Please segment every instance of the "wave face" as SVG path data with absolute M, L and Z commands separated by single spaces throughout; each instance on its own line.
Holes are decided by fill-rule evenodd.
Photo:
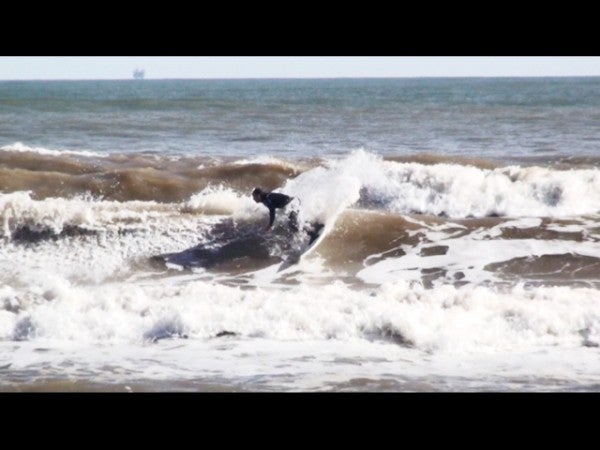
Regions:
M 220 161 L 214 158 L 198 157 L 169 158 L 141 154 L 129 155 L 121 154 L 98 156 L 92 153 L 75 153 L 16 146 L 8 146 L 0 148 L 0 180 L 3 192 L 29 191 L 38 199 L 53 197 L 70 197 L 87 194 L 97 198 L 121 201 L 139 200 L 166 203 L 181 202 L 209 187 L 219 186 L 245 195 L 257 185 L 269 190 L 279 189 L 301 198 L 304 210 L 325 221 L 324 211 L 330 211 L 335 203 L 342 210 L 351 206 L 402 214 L 418 214 L 457 218 L 507 217 L 559 217 L 594 214 L 600 211 L 600 170 L 596 168 L 571 168 L 567 170 L 535 166 L 514 166 L 485 168 L 485 161 L 478 161 L 479 167 L 459 158 L 456 163 L 435 161 L 446 159 L 430 155 L 425 162 L 403 162 L 385 159 L 363 150 L 356 151 L 346 158 L 335 160 L 309 160 L 289 162 L 273 158 L 265 159 Z M 415 161 L 423 161 L 424 156 L 415 156 Z
M 447 162 L 422 162 L 389 160 L 360 149 L 340 158 L 303 161 L 287 161 L 270 158 L 220 161 L 197 158 L 162 158 L 146 155 L 113 155 L 102 158 L 57 152 L 20 151 L 6 150 L 0 153 L 4 168 L 10 176 L 0 197 L 0 235 L 8 247 L 17 249 L 26 244 L 46 245 L 76 239 L 116 236 L 124 247 L 127 239 L 145 239 L 144 233 L 161 231 L 171 236 L 202 232 L 196 247 L 179 249 L 186 254 L 184 267 L 235 268 L 235 275 L 257 268 L 257 260 L 268 266 L 294 248 L 287 224 L 286 212 L 279 212 L 273 234 L 265 239 L 259 231 L 267 222 L 267 209 L 251 200 L 249 193 L 257 185 L 296 197 L 299 205 L 298 218 L 302 226 L 318 223 L 325 225 L 324 237 L 316 251 L 333 279 L 342 271 L 354 282 L 379 282 L 395 279 L 459 283 L 489 281 L 596 282 L 600 169 L 591 168 L 562 170 L 536 166 L 512 166 L 491 168 Z M 10 188 L 27 184 L 28 191 Z M 213 253 L 209 256 L 202 248 L 209 247 Z M 175 249 L 165 241 L 165 249 Z M 110 186 L 110 193 L 99 186 Z M 477 263 L 469 262 L 477 254 Z
M 210 185 L 224 184 L 234 189 L 247 191 L 258 185 L 271 189 L 281 186 L 285 180 L 298 174 L 300 169 L 272 158 L 267 163 L 233 160 L 228 163 L 220 163 L 213 158 L 201 157 L 160 157 L 150 154 L 123 154 L 101 155 L 90 152 L 77 152 L 28 147 L 20 144 L 0 147 L 0 185 L 4 192 L 30 190 L 37 198 L 64 197 L 87 194 L 105 199 L 121 201 L 136 200 L 164 202 L 182 201 Z

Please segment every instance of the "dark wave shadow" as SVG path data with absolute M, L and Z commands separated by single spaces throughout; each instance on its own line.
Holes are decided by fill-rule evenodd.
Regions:
M 316 240 L 323 228 L 322 224 L 313 224 L 300 228 L 285 221 L 276 224 L 269 233 L 264 233 L 264 223 L 236 221 L 230 219 L 226 219 L 213 226 L 208 237 L 208 242 L 176 253 L 157 255 L 150 258 L 151 265 L 162 270 L 169 268 L 169 264 L 185 269 L 202 268 L 214 271 L 235 274 L 258 270 L 274 264 L 284 262 L 290 265 L 297 263 L 301 255 Z
M 200 245 L 175 253 L 157 255 L 150 258 L 150 262 L 154 267 L 162 269 L 167 268 L 167 264 L 173 264 L 185 269 L 202 268 L 221 272 L 240 273 L 252 270 L 257 270 L 282 261 L 284 256 L 288 252 L 292 241 L 290 231 L 282 227 L 276 227 L 269 234 L 265 234 L 263 230 L 264 224 L 252 223 L 237 223 L 230 218 L 215 225 L 209 235 L 209 243 Z

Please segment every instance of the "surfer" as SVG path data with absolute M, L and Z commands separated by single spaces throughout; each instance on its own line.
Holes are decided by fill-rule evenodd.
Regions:
M 269 231 L 273 224 L 275 219 L 276 209 L 281 209 L 286 207 L 294 198 L 281 193 L 267 192 L 258 187 L 253 190 L 252 195 L 255 202 L 264 204 L 269 210 L 269 224 L 266 226 L 265 231 Z M 294 232 L 298 232 L 297 211 L 292 210 L 289 215 L 289 226 Z

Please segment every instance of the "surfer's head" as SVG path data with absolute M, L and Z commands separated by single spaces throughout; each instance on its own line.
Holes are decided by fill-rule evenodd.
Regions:
M 255 202 L 260 203 L 262 200 L 265 193 L 264 192 L 261 188 L 258 187 L 253 190 L 252 195 Z

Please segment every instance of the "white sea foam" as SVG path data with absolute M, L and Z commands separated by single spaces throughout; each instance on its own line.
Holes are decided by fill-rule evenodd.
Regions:
M 287 161 L 281 159 L 266 155 L 261 155 L 251 158 L 245 158 L 234 161 L 232 164 L 237 165 L 250 165 L 254 164 L 269 165 L 278 165 L 284 167 L 295 168 L 295 165 Z
M 223 215 L 246 216 L 255 214 L 259 209 L 258 205 L 247 195 L 243 195 L 219 184 L 218 186 L 209 186 L 193 196 L 183 204 L 182 211 L 206 214 L 218 214 Z
M 300 286 L 292 290 L 264 289 L 247 290 L 201 281 L 192 281 L 182 284 L 153 283 L 149 285 L 130 283 L 78 286 L 60 277 L 28 272 L 20 275 L 14 286 L 3 286 L 0 292 L 1 304 L 18 303 L 19 309 L 5 307 L 0 313 L 0 339 L 70 341 L 94 343 L 139 345 L 149 340 L 186 336 L 195 340 L 209 339 L 224 330 L 236 333 L 239 338 L 261 338 L 282 341 L 323 341 L 331 339 L 351 343 L 355 340 L 379 340 L 431 352 L 458 353 L 501 351 L 530 351 L 551 346 L 594 346 L 600 344 L 600 291 L 586 288 L 546 287 L 527 289 L 518 286 L 504 292 L 485 287 L 467 286 L 459 288 L 447 285 L 427 290 L 417 283 L 388 283 L 371 290 L 356 290 L 339 283 L 321 287 Z
M 597 169 L 562 171 L 533 167 L 525 168 L 517 167 L 489 170 L 466 166 L 442 164 L 427 166 L 411 163 L 385 162 L 386 167 L 377 183 L 365 186 L 368 194 L 387 200 L 389 209 L 398 212 L 418 211 L 425 214 L 446 215 L 452 217 L 483 217 L 493 215 L 515 217 L 525 216 L 556 217 L 597 213 L 600 209 L 600 173 Z
M 181 204 L 161 204 L 153 202 L 133 201 L 123 202 L 98 200 L 90 197 L 62 198 L 32 199 L 28 192 L 16 192 L 8 194 L 0 194 L 0 219 L 2 226 L 0 233 L 5 239 L 0 246 L 0 283 L 13 277 L 15 268 L 41 276 L 45 273 L 59 275 L 72 280 L 86 280 L 90 282 L 101 282 L 114 275 L 130 273 L 130 264 L 138 259 L 168 252 L 180 251 L 201 243 L 205 232 L 217 218 L 181 213 Z M 74 227 L 92 232 L 87 235 L 58 240 L 46 239 L 36 243 L 34 248 L 10 241 L 10 237 L 23 226 L 34 232 L 49 232 L 57 236 L 67 227 Z
M 425 257 L 421 256 L 419 252 L 433 244 L 412 247 L 408 246 L 401 247 L 407 254 L 399 258 L 388 258 L 366 267 L 357 273 L 357 277 L 368 283 L 384 283 L 393 280 L 420 280 L 423 274 L 422 270 L 433 269 L 445 270 L 447 274 L 437 283 L 452 282 L 454 276 L 460 273 L 463 281 L 475 283 L 494 282 L 502 281 L 502 277 L 497 273 L 485 270 L 486 265 L 513 259 L 546 255 L 561 255 L 574 254 L 588 256 L 595 258 L 600 254 L 600 244 L 589 242 L 550 241 L 521 239 L 485 241 L 470 238 L 447 239 L 437 244 L 450 247 L 444 255 L 436 255 Z
M 63 149 L 61 150 L 49 149 L 42 147 L 34 147 L 28 146 L 20 142 L 16 142 L 10 145 L 0 146 L 0 151 L 24 153 L 36 153 L 41 155 L 52 156 L 71 155 L 102 158 L 102 157 L 106 157 L 109 155 L 87 150 L 69 150 Z
M 365 267 L 355 275 L 366 282 L 379 284 L 401 279 L 407 281 L 421 280 L 424 269 L 443 269 L 448 273 L 436 283 L 452 282 L 459 273 L 462 280 L 476 284 L 502 281 L 502 277 L 498 273 L 486 270 L 486 265 L 527 257 L 574 254 L 597 258 L 600 253 L 600 242 L 593 240 L 584 241 L 536 239 L 498 239 L 506 229 L 512 228 L 519 229 L 538 227 L 542 221 L 538 218 L 521 218 L 500 223 L 494 227 L 475 230 L 468 234 L 461 236 L 456 230 L 457 224 L 446 222 L 440 225 L 429 225 L 407 217 L 407 220 L 423 226 L 412 233 L 422 233 L 425 237 L 417 244 L 399 246 L 406 253 L 400 258 L 387 258 L 373 263 L 380 255 L 376 254 L 369 256 L 364 263 Z M 447 246 L 447 250 L 442 254 L 422 256 L 425 249 L 436 246 Z M 585 227 L 582 223 L 576 231 L 585 231 Z M 576 230 L 574 225 L 569 231 Z
M 416 163 L 403 163 L 388 161 L 362 150 L 357 150 L 344 159 L 331 161 L 327 168 L 318 167 L 300 175 L 286 184 L 285 191 L 298 195 L 313 216 L 323 218 L 324 211 L 344 207 L 360 198 L 365 204 L 404 214 L 414 212 L 433 215 L 444 215 L 456 218 L 497 216 L 520 217 L 558 217 L 598 213 L 600 209 L 600 170 L 594 169 L 561 171 L 537 167 L 510 167 L 491 170 L 454 164 L 425 165 Z
M 162 340 L 143 346 L 116 345 L 108 347 L 72 342 L 44 342 L 43 347 L 37 341 L 0 342 L 0 368 L 12 376 L 2 378 L 0 383 L 5 389 L 20 376 L 48 379 L 69 377 L 69 384 L 79 379 L 84 389 L 88 382 L 103 383 L 106 389 L 126 391 L 151 390 L 188 391 L 242 390 L 247 391 L 423 391 L 595 391 L 600 383 L 598 349 L 583 347 L 552 348 L 531 352 L 505 352 L 497 350 L 484 354 L 429 353 L 379 341 L 356 340 L 348 342 L 334 340 L 320 341 L 281 341 L 265 339 L 238 339 L 225 337 L 221 339 L 197 340 Z M 42 383 L 32 385 L 48 388 Z M 22 388 L 16 380 L 17 389 Z
M 155 221 L 178 214 L 180 205 L 172 204 L 162 204 L 150 201 L 130 201 L 124 202 L 100 200 L 89 196 L 78 196 L 70 199 L 62 198 L 48 198 L 41 200 L 33 199 L 30 192 L 19 191 L 0 195 L 0 220 L 2 224 L 2 236 L 9 237 L 16 228 L 27 226 L 34 231 L 40 231 L 49 230 L 57 234 L 61 232 L 65 226 L 77 226 L 92 230 L 99 229 L 148 227 Z

